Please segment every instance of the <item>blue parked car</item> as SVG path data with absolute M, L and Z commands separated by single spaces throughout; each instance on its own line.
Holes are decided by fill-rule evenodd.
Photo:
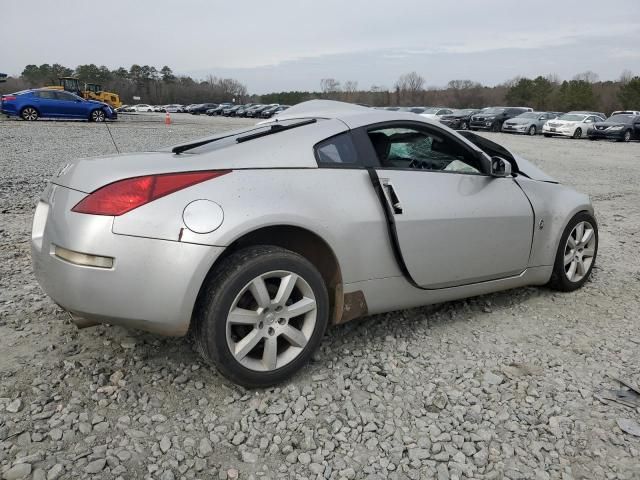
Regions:
M 87 100 L 66 91 L 50 89 L 38 89 L 26 90 L 0 97 L 0 112 L 8 116 L 16 116 L 28 121 L 34 121 L 40 118 L 78 119 L 98 122 L 102 122 L 106 119 L 116 120 L 117 114 L 108 104 L 92 100 Z

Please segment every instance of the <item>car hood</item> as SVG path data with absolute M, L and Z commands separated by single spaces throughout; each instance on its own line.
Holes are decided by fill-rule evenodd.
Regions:
M 629 125 L 621 122 L 612 122 L 606 121 L 604 122 L 598 122 L 594 123 L 595 128 L 596 127 L 606 127 L 606 128 L 618 126 L 625 126 Z
M 504 123 L 513 124 L 529 124 L 533 122 L 533 119 L 527 119 L 523 118 L 519 119 L 517 118 L 513 118 L 508 120 Z
M 524 158 L 517 155 L 513 155 L 515 159 L 519 169 L 521 173 L 530 178 L 534 180 L 553 183 L 559 183 L 557 180 L 547 174 L 532 163 Z

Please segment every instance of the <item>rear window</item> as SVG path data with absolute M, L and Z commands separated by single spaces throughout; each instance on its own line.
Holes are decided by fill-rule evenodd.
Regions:
M 352 166 L 358 163 L 357 152 L 355 146 L 349 133 L 343 133 L 323 141 L 316 145 L 315 149 L 317 162 L 322 166 Z

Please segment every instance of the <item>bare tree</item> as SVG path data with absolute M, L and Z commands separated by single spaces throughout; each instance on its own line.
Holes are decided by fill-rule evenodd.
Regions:
M 621 84 L 625 85 L 631 80 L 635 77 L 634 76 L 633 72 L 627 69 L 621 73 L 619 81 Z
M 325 97 L 329 98 L 334 97 L 336 93 L 340 92 L 340 82 L 333 78 L 324 78 L 320 80 L 321 90 Z
M 573 80 L 582 81 L 593 84 L 593 83 L 597 82 L 599 78 L 598 74 L 594 72 L 589 70 L 578 74 L 573 77 Z
M 400 76 L 395 85 L 398 103 L 409 104 L 415 104 L 423 98 L 425 79 L 414 71 Z
M 349 81 L 344 82 L 342 89 L 343 93 L 342 97 L 344 101 L 353 102 L 357 100 L 358 82 L 349 80 Z

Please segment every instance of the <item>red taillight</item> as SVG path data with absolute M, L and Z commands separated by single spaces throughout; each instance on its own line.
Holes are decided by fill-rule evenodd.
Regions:
M 119 216 L 154 200 L 199 183 L 230 173 L 230 170 L 216 170 L 218 171 L 189 172 L 170 174 L 151 175 L 131 178 L 114 182 L 98 189 L 90 194 L 73 207 L 72 212 L 98 215 Z
M 16 100 L 16 96 L 12 95 L 6 95 L 1 97 L 1 101 L 11 101 Z

